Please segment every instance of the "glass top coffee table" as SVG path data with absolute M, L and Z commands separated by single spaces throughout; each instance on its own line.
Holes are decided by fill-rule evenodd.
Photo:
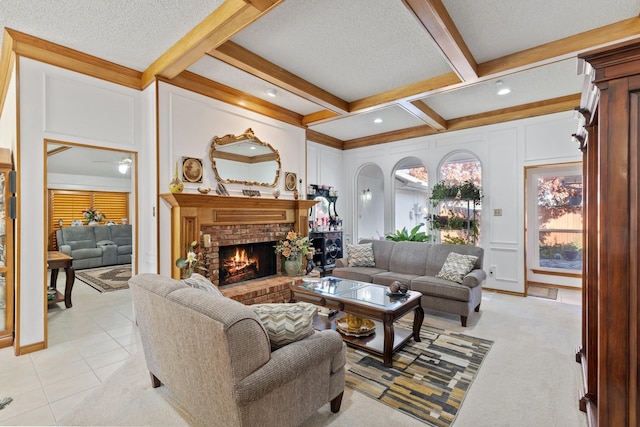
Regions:
M 414 291 L 409 291 L 404 295 L 391 294 L 387 286 L 344 279 L 330 276 L 316 279 L 306 279 L 302 284 L 292 287 L 293 299 L 339 310 L 338 314 L 330 317 L 316 316 L 314 323 L 316 329 L 334 329 L 341 333 L 346 344 L 383 356 L 385 366 L 392 366 L 392 354 L 407 343 L 412 336 L 416 342 L 420 342 L 420 329 L 425 316 L 420 303 L 421 293 Z M 393 326 L 394 321 L 411 312 L 415 312 L 412 330 Z M 351 322 L 351 316 L 358 316 L 362 321 Z

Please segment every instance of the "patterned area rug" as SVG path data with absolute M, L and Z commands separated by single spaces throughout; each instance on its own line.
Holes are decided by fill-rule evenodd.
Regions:
M 533 285 L 529 285 L 527 289 L 527 296 L 531 296 L 549 299 L 557 300 L 558 292 L 558 288 L 546 287 L 537 286 Z
M 486 340 L 450 332 L 424 325 L 421 329 L 421 342 L 417 343 L 412 340 L 393 356 L 393 368 L 388 368 L 383 365 L 382 358 L 347 346 L 347 364 L 346 385 L 357 391 L 418 419 L 431 426 L 451 426 L 476 375 L 493 342 Z M 410 323 L 402 320 L 397 325 L 410 328 Z
M 76 278 L 96 289 L 101 292 L 109 292 L 128 288 L 128 281 L 131 277 L 132 268 L 130 264 L 126 265 L 121 265 L 91 269 L 76 271 Z

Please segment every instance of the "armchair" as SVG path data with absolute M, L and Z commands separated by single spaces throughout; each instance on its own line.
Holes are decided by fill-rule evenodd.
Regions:
M 198 424 L 210 426 L 294 426 L 300 424 L 320 407 L 329 402 L 334 413 L 339 411 L 344 388 L 345 349 L 341 337 L 334 331 L 322 331 L 273 351 L 266 331 L 255 312 L 250 307 L 213 292 L 207 292 L 190 287 L 180 281 L 154 274 L 136 275 L 129 281 L 136 317 L 146 361 L 154 388 L 164 384 Z

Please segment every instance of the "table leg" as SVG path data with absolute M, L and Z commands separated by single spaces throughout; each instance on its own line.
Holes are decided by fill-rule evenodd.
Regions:
M 388 367 L 392 367 L 392 360 L 393 346 L 395 337 L 395 333 L 392 318 L 385 316 L 383 321 L 384 331 L 384 343 L 383 354 L 384 366 Z
M 72 303 L 71 299 L 72 291 L 75 279 L 75 272 L 72 266 L 69 266 L 65 268 L 66 279 L 65 292 L 64 296 L 66 309 L 72 307 Z
M 414 311 L 413 331 L 413 335 L 414 341 L 419 342 L 421 341 L 420 334 L 420 330 L 423 322 L 424 316 L 424 311 L 420 304 Z
M 58 268 L 52 268 L 51 270 L 50 283 L 49 287 L 55 289 L 57 288 L 57 282 L 58 272 Z

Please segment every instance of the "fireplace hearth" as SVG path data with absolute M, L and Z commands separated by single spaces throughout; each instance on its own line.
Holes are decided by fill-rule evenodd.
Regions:
M 273 275 L 277 274 L 277 259 L 274 250 L 275 242 L 260 242 L 254 243 L 223 246 L 219 247 L 219 257 L 220 261 L 219 272 L 219 285 L 222 286 L 245 281 Z

